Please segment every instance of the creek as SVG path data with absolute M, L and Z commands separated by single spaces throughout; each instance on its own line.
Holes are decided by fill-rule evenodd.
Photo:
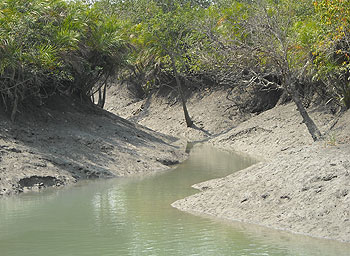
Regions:
M 65 256 L 90 255 L 94 256 L 121 255 L 277 255 L 305 256 L 348 255 L 350 247 L 346 244 L 325 240 L 312 238 L 264 228 L 259 226 L 224 221 L 188 214 L 171 207 L 170 203 L 197 192 L 190 186 L 202 181 L 227 175 L 253 164 L 253 160 L 230 152 L 222 151 L 206 146 L 196 146 L 192 149 L 189 159 L 170 171 L 159 172 L 152 175 L 104 180 L 81 182 L 74 186 L 60 189 L 47 189 L 39 192 L 32 192 L 9 198 L 0 201 L 0 256 L 30 255 Z

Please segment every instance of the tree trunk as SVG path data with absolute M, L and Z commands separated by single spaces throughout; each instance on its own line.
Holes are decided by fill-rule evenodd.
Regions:
M 99 96 L 97 106 L 103 109 L 105 104 L 106 96 L 107 85 L 108 75 L 104 83 L 103 88 L 103 93 L 102 90 L 102 86 L 100 89 L 99 87 L 98 93 L 99 91 Z
M 304 106 L 303 105 L 298 93 L 295 82 L 292 82 L 290 78 L 290 84 L 289 82 L 291 92 L 290 93 L 293 100 L 299 112 L 303 119 L 303 121 L 307 127 L 308 130 L 311 135 L 313 140 L 316 141 L 320 139 L 321 138 L 321 134 L 319 130 L 316 125 L 307 112 Z
M 192 127 L 193 123 L 193 122 L 190 117 L 188 112 L 186 104 L 186 100 L 183 93 L 182 89 L 181 84 L 177 70 L 174 58 L 172 54 L 169 54 L 171 59 L 172 64 L 174 72 L 177 85 L 179 94 L 181 98 L 184 114 L 187 127 Z
M 95 103 L 95 99 L 93 91 L 93 88 L 91 91 L 91 101 L 94 105 Z
M 15 89 L 15 93 L 14 95 L 15 99 L 14 101 L 12 110 L 11 115 L 11 121 L 13 122 L 15 121 L 15 117 L 17 112 L 18 104 L 18 100 L 17 89 Z
M 182 103 L 184 114 L 186 122 L 187 127 L 192 127 L 193 123 L 193 122 L 190 117 L 186 106 L 186 102 L 184 97 L 183 92 L 181 88 L 179 88 L 179 91 Z
M 103 89 L 103 94 L 102 98 L 101 107 L 103 109 L 105 104 L 106 98 L 107 84 L 107 82 L 106 82 Z

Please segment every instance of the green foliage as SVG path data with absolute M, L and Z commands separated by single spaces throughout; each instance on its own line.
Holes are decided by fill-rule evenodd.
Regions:
M 319 19 L 319 25 L 322 29 L 322 32 L 314 50 L 315 62 L 318 72 L 314 79 L 322 79 L 332 91 L 335 97 L 348 108 L 350 108 L 350 36 L 350 2 L 348 1 L 337 0 L 329 1 L 322 0 L 320 1 L 314 1 L 315 9 Z
M 144 14 L 142 20 L 137 22 L 131 17 L 131 22 L 135 24 L 129 28 L 129 41 L 133 46 L 133 51 L 129 56 L 129 64 L 133 67 L 134 75 L 142 77 L 144 87 L 148 90 L 153 87 L 168 81 L 170 77 L 174 78 L 173 68 L 171 58 L 175 59 L 177 70 L 181 73 L 188 73 L 193 69 L 195 69 L 196 57 L 193 53 L 193 43 L 198 39 L 198 34 L 191 23 L 193 23 L 201 12 L 197 9 L 193 9 L 191 4 L 181 4 L 176 2 L 172 3 L 171 8 L 164 8 L 160 1 L 149 1 L 147 5 L 148 14 Z
M 243 26 L 250 14 L 250 7 L 248 4 L 237 1 L 229 1 L 230 4 L 227 3 L 221 6 L 213 5 L 206 10 L 199 24 L 199 32 L 205 34 L 205 37 L 201 37 L 200 47 L 197 47 L 197 54 L 201 57 L 200 61 L 202 68 L 210 72 L 218 72 L 217 69 L 221 69 L 230 68 L 239 62 L 236 54 L 239 54 L 237 47 L 240 43 L 245 42 L 249 39 L 246 32 L 244 31 Z M 245 64 L 249 65 L 248 62 Z
M 281 77 L 286 70 L 298 77 L 299 73 L 323 82 L 324 89 L 331 92 L 338 101 L 350 108 L 350 6 L 349 1 L 333 0 L 305 0 L 301 1 L 283 0 L 262 0 L 258 1 L 242 0 L 173 0 L 96 0 L 92 1 L 38 0 L 2 0 L 0 4 L 0 96 L 4 106 L 15 115 L 18 104 L 30 97 L 41 100 L 56 92 L 89 96 L 98 89 L 114 74 L 121 74 L 143 85 L 145 90 L 174 82 L 174 68 L 183 80 L 200 82 L 205 78 L 212 82 L 232 85 L 240 83 L 238 79 L 244 70 L 252 70 L 255 76 L 260 77 L 267 73 Z M 252 78 L 244 76 L 244 81 Z
M 337 134 L 335 132 L 328 134 L 328 135 L 325 141 L 325 145 L 326 147 L 329 146 L 337 146 Z
M 0 93 L 4 106 L 12 109 L 12 117 L 14 118 L 18 104 L 29 97 L 41 99 L 59 91 L 69 93 L 77 92 L 87 96 L 93 87 L 102 79 L 112 74 L 124 61 L 124 55 L 127 49 L 126 45 L 119 35 L 119 22 L 115 16 L 107 15 L 97 8 L 78 1 L 74 2 L 68 2 L 61 0 L 5 0 L 0 3 Z

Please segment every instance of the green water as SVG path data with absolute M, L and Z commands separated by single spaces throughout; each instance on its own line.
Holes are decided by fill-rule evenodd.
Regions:
M 350 246 L 346 244 L 294 235 L 254 226 L 237 223 L 228 223 L 218 220 L 190 215 L 173 208 L 169 205 L 176 200 L 196 192 L 190 185 L 212 178 L 221 177 L 250 165 L 252 161 L 227 152 L 220 151 L 207 147 L 194 147 L 188 160 L 173 170 L 146 177 L 127 178 L 81 183 L 73 187 L 56 190 L 48 190 L 37 193 L 29 193 L 6 199 L 0 201 L 0 256 L 31 255 L 65 256 L 88 255 L 237 255 L 338 255 L 350 255 Z

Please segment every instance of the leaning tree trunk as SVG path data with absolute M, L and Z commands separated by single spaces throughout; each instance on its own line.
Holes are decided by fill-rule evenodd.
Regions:
M 289 84 L 289 88 L 291 96 L 299 112 L 303 119 L 303 121 L 307 127 L 308 130 L 311 135 L 313 140 L 316 141 L 320 139 L 321 138 L 321 134 L 319 130 L 316 125 L 307 112 L 304 106 L 303 105 L 298 93 L 295 82 L 293 82 L 291 78 L 286 81 L 287 83 L 287 87 Z
M 106 98 L 107 85 L 107 81 L 109 77 L 108 75 L 106 79 L 104 82 L 103 86 L 103 90 L 102 92 L 102 87 L 99 88 L 98 93 L 99 91 L 99 96 L 97 106 L 103 109 L 105 104 Z
M 182 103 L 185 119 L 187 127 L 192 127 L 193 123 L 193 122 L 190 117 L 186 106 L 186 100 L 184 96 L 184 94 L 182 90 L 181 84 L 177 70 L 174 58 L 172 54 L 169 54 L 171 59 L 172 65 L 174 72 L 177 85 L 178 90 Z

